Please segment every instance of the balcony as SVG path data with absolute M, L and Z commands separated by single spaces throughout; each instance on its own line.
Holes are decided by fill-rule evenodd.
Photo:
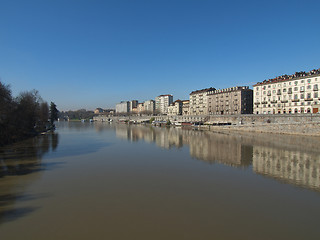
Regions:
M 267 101 L 263 101 L 260 103 L 264 104 L 267 104 Z
M 305 101 L 313 101 L 313 98 L 306 98 Z
M 293 99 L 292 102 L 299 102 L 301 100 L 297 99 Z
M 253 104 L 258 105 L 260 104 L 260 102 L 256 102 Z
M 277 100 L 272 100 L 271 103 L 277 103 Z
M 287 103 L 289 101 L 287 100 L 281 100 L 281 103 Z

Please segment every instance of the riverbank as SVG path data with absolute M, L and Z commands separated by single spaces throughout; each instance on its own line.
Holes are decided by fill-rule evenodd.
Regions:
M 237 132 L 242 132 L 265 133 L 280 134 L 293 135 L 316 136 L 320 137 L 320 123 L 292 123 L 288 124 L 280 123 L 273 123 L 268 124 L 248 125 L 240 125 L 218 126 L 205 126 L 200 128 L 216 132 L 224 133 Z
M 282 115 L 260 115 L 253 114 L 249 115 L 233 115 L 207 116 L 203 115 L 197 116 L 192 116 L 188 115 L 184 116 L 168 116 L 164 115 L 160 116 L 111 116 L 113 117 L 98 116 L 94 117 L 94 120 L 100 122 L 106 122 L 110 121 L 115 122 L 124 122 L 125 120 L 128 122 L 146 122 L 152 118 L 158 121 L 169 121 L 172 123 L 184 123 L 188 122 L 190 123 L 201 122 L 203 125 L 196 126 L 195 129 L 204 130 L 208 130 L 218 132 L 235 132 L 239 131 L 244 132 L 267 133 L 314 136 L 320 136 L 320 114 L 306 114 L 294 115 L 290 114 Z

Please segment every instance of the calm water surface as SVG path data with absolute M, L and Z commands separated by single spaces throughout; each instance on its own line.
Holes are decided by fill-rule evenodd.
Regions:
M 43 136 L 0 149 L 0 235 L 1 239 L 146 239 L 295 239 L 319 239 L 320 231 L 318 219 L 320 215 L 320 138 L 257 134 L 222 134 L 175 128 L 170 129 L 100 123 L 67 123 L 59 123 L 56 133 Z

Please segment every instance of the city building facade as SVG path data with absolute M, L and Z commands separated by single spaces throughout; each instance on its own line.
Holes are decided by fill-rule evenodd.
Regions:
M 189 112 L 190 104 L 190 100 L 182 100 L 182 115 L 190 115 L 190 110 Z
M 177 100 L 171 104 L 170 105 L 168 108 L 168 113 L 166 114 L 171 115 L 182 115 L 182 102 L 181 100 Z
M 128 101 L 121 101 L 120 103 L 116 104 L 116 113 L 128 113 L 130 110 L 130 102 Z
M 169 94 L 165 95 L 161 95 L 155 98 L 155 108 L 159 113 L 163 114 L 167 114 L 168 110 L 168 106 L 173 102 L 173 96 Z
M 254 114 L 290 114 L 315 113 L 319 112 L 320 94 L 319 90 L 320 78 L 320 73 L 313 74 L 306 73 L 302 74 L 298 74 L 283 78 L 283 77 L 265 81 L 258 83 L 253 86 L 254 94 Z
M 144 104 L 145 103 L 138 103 L 137 108 L 137 113 L 143 113 L 145 111 Z
M 204 115 L 208 114 L 208 96 L 207 98 L 208 93 L 213 91 L 217 89 L 214 88 L 212 87 L 210 88 L 203 89 L 201 90 L 197 90 L 190 93 L 189 112 L 190 115 Z
M 138 104 L 138 100 L 131 100 L 130 103 L 130 107 L 129 111 L 131 112 L 135 112 Z
M 253 91 L 247 86 L 236 86 L 238 87 L 224 88 L 226 89 L 213 90 L 208 92 L 208 115 L 241 114 L 252 114 L 253 110 Z
M 144 102 L 144 111 L 147 113 L 154 113 L 155 109 L 155 101 L 153 100 L 148 100 Z

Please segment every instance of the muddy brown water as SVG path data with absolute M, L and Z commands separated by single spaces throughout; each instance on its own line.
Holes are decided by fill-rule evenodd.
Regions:
M 57 124 L 57 132 L 0 148 L 0 239 L 146 239 L 319 239 L 320 233 L 318 221 L 320 213 L 320 138 L 311 137 L 259 134 L 222 134 L 178 128 L 157 128 L 157 127 L 102 123 L 74 123 L 62 122 Z

